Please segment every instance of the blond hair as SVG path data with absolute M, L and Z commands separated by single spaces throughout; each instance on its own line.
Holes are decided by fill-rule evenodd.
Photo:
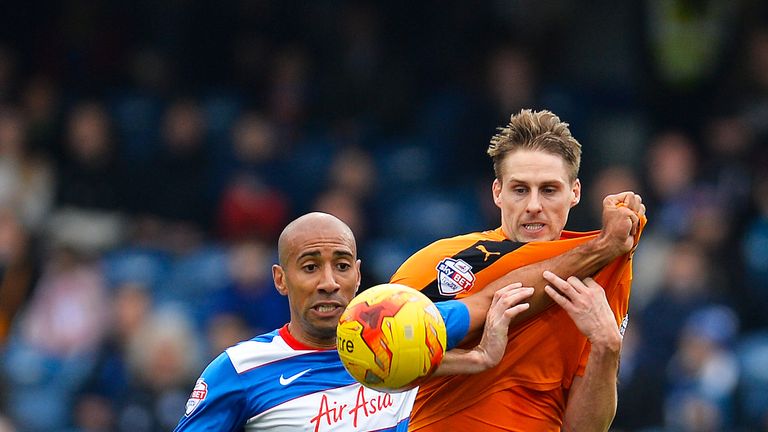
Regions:
M 541 151 L 562 157 L 569 171 L 569 178 L 572 183 L 578 176 L 581 157 L 581 144 L 572 136 L 567 123 L 562 122 L 558 116 L 548 110 L 534 111 L 525 108 L 517 114 L 511 115 L 509 124 L 505 127 L 498 129 L 498 133 L 491 138 L 487 152 L 493 161 L 494 172 L 497 179 L 502 180 L 502 163 L 507 155 L 518 150 Z

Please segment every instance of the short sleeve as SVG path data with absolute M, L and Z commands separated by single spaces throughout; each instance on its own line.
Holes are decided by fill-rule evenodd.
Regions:
M 226 353 L 222 353 L 205 369 L 197 381 L 187 402 L 185 412 L 174 431 L 240 431 L 247 420 L 245 413 L 245 400 L 240 384 L 239 377 Z
M 459 301 L 453 300 L 446 301 L 435 303 L 445 323 L 447 332 L 447 350 L 451 350 L 462 341 L 468 332 L 470 320 L 469 310 L 465 304 Z

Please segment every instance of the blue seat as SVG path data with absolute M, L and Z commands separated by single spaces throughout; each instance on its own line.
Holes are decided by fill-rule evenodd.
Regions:
M 416 188 L 429 187 L 433 185 L 436 177 L 435 155 L 431 154 L 427 148 L 412 140 L 405 139 L 396 141 L 381 143 L 374 153 L 378 178 L 378 190 L 387 199 Z
M 113 287 L 124 283 L 133 282 L 141 284 L 153 291 L 167 278 L 172 264 L 170 256 L 165 252 L 153 249 L 134 247 L 114 250 L 106 255 L 103 260 L 104 274 L 109 285 Z
M 392 275 L 407 258 L 420 247 L 408 244 L 404 242 L 388 238 L 381 238 L 368 241 L 361 252 L 360 256 L 363 261 L 363 272 L 370 274 L 369 280 L 376 284 L 388 282 Z
M 401 195 L 398 201 L 390 204 L 387 216 L 382 222 L 385 234 L 404 242 L 422 247 L 438 239 L 445 237 L 450 237 L 482 229 L 482 219 L 475 196 L 469 191 L 456 190 L 450 191 L 423 190 Z
M 155 152 L 158 144 L 160 120 L 163 108 L 162 103 L 159 99 L 151 95 L 143 94 L 139 91 L 124 91 L 114 96 L 110 103 L 110 112 L 113 118 L 116 130 L 121 142 L 120 150 L 121 156 L 127 160 L 139 163 L 148 161 Z
M 210 296 L 227 285 L 230 280 L 228 265 L 228 251 L 221 247 L 209 245 L 187 255 L 176 258 L 172 264 L 168 276 L 160 286 L 157 293 L 156 299 L 159 304 L 173 304 L 191 314 L 197 323 L 201 323 L 205 317 Z

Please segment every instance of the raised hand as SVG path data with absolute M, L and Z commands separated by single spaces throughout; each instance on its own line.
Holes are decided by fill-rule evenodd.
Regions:
M 646 210 L 640 195 L 630 191 L 607 196 L 603 201 L 602 224 L 602 229 L 599 238 L 602 241 L 607 243 L 612 250 L 614 250 L 617 256 L 630 251 L 635 244 L 635 235 L 639 227 L 640 218 L 644 215 Z

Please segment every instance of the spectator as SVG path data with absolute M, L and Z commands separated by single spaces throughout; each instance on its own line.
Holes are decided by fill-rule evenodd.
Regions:
M 750 328 L 759 328 L 768 326 L 765 311 L 768 307 L 768 177 L 763 172 L 755 182 L 752 195 L 756 211 L 747 225 L 741 246 L 744 259 L 745 288 L 744 299 L 747 324 Z
M 739 367 L 733 349 L 733 343 L 738 327 L 738 319 L 733 311 L 723 306 L 707 306 L 692 313 L 686 321 L 680 335 L 677 349 L 667 369 L 669 385 L 665 405 L 665 424 L 672 430 L 696 432 L 730 430 L 735 426 L 735 390 L 739 375 Z
M 72 108 L 68 117 L 64 159 L 59 166 L 56 178 L 57 187 L 54 211 L 47 232 L 54 244 L 75 248 L 83 252 L 102 251 L 115 246 L 122 240 L 124 233 L 124 218 L 119 212 L 123 207 L 124 188 L 122 182 L 127 180 L 116 158 L 116 141 L 111 129 L 111 120 L 104 107 L 99 102 L 83 101 Z
M 27 121 L 27 137 L 30 149 L 34 152 L 41 152 L 51 157 L 59 157 L 61 153 L 58 137 L 61 125 L 61 111 L 60 88 L 53 77 L 45 75 L 36 75 L 31 78 L 25 87 L 21 96 L 20 108 Z
M 31 300 L 23 312 L 7 349 L 4 367 L 6 385 L 10 395 L 8 411 L 16 423 L 24 425 L 25 429 L 32 432 L 63 429 L 69 422 L 75 392 L 80 386 L 90 371 L 96 351 L 103 339 L 107 321 L 107 307 L 105 286 L 98 268 L 95 264 L 70 250 L 55 249 L 44 269 Z
M 11 324 L 18 313 L 26 303 L 31 295 L 38 273 L 37 264 L 34 257 L 32 244 L 29 233 L 24 228 L 12 210 L 0 207 L 0 299 L 0 347 L 2 347 L 11 330 Z
M 286 222 L 289 215 L 291 204 L 283 189 L 288 176 L 288 168 L 284 159 L 285 155 L 278 145 L 273 124 L 257 112 L 247 112 L 240 117 L 233 130 L 232 136 L 234 159 L 233 167 L 226 174 L 225 183 L 216 212 L 217 232 L 221 238 L 230 241 L 249 236 L 256 236 L 268 242 L 275 239 Z
M 151 315 L 152 300 L 146 287 L 136 283 L 127 282 L 115 287 L 111 303 L 109 332 L 96 357 L 93 369 L 77 394 L 77 399 L 74 404 L 73 421 L 78 431 L 86 432 L 109 431 L 115 430 L 117 422 L 118 406 L 128 397 L 132 387 L 132 376 L 127 363 L 130 346 L 137 338 L 143 336 L 139 333 Z
M 221 289 L 215 291 L 211 304 L 207 305 L 208 315 L 207 321 L 217 320 L 222 316 L 231 316 L 244 320 L 248 327 L 250 333 L 278 327 L 288 319 L 287 312 L 287 300 L 276 291 L 269 271 L 269 264 L 274 252 L 261 241 L 241 241 L 232 247 L 228 259 L 230 282 Z
M 24 226 L 35 234 L 39 233 L 52 205 L 54 189 L 52 168 L 49 161 L 42 155 L 31 150 L 27 137 L 27 125 L 22 114 L 11 107 L 0 107 L 0 207 L 14 208 L 18 213 Z
M 210 177 L 205 118 L 197 101 L 193 99 L 179 99 L 170 104 L 163 115 L 161 130 L 161 145 L 153 159 L 142 171 L 141 178 L 137 185 L 139 189 L 133 193 L 141 203 L 137 208 L 141 228 L 150 229 L 151 232 L 137 234 L 141 237 L 154 238 L 155 242 L 174 252 L 185 252 L 199 247 L 205 235 L 211 227 L 211 199 L 208 181 Z
M 127 357 L 130 374 L 129 388 L 118 402 L 116 432 L 147 432 L 172 430 L 178 420 L 178 413 L 183 412 L 189 393 L 188 384 L 193 380 L 202 366 L 202 349 L 196 336 L 192 324 L 185 315 L 174 309 L 160 309 L 150 315 L 130 342 Z

